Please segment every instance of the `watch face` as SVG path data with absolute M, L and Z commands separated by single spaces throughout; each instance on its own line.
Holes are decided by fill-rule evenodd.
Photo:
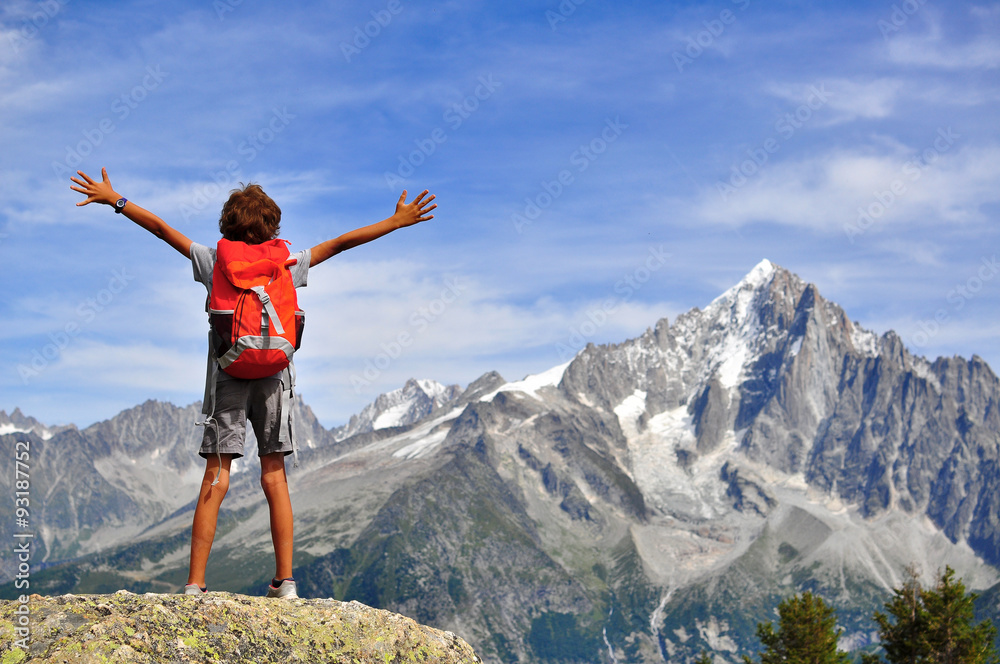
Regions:
M 126 199 L 122 198 L 117 201 L 116 200 L 115 207 L 119 210 L 123 209 L 126 203 Z

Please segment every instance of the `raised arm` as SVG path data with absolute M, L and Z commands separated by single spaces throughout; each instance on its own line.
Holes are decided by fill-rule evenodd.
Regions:
M 121 212 L 124 216 L 161 239 L 186 257 L 190 257 L 190 249 L 192 241 L 151 212 L 137 205 L 131 201 L 127 201 Z M 86 195 L 86 199 L 75 205 L 82 206 L 91 203 L 101 203 L 114 207 L 116 202 L 122 198 L 112 187 L 105 168 L 102 168 L 102 182 L 97 182 L 81 171 L 76 171 L 82 180 L 75 177 L 70 177 L 78 186 L 71 186 L 72 189 Z
M 371 241 L 383 236 L 397 229 L 428 220 L 434 217 L 430 212 L 438 206 L 430 203 L 436 198 L 425 190 L 409 203 L 405 202 L 407 193 L 404 189 L 397 203 L 395 213 L 390 217 L 374 224 L 353 230 L 338 237 L 319 244 L 312 248 L 310 267 L 314 266 L 343 251 Z

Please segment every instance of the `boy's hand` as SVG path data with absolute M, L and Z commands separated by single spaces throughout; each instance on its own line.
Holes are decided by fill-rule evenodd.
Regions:
M 430 205 L 435 198 L 435 194 L 425 198 L 429 192 L 425 190 L 415 197 L 413 201 L 409 203 L 405 203 L 407 192 L 405 189 L 401 195 L 397 203 L 394 218 L 400 228 L 428 220 L 434 217 L 430 212 L 437 207 L 437 204 Z
M 432 219 L 434 215 L 428 214 L 438 206 L 431 202 L 436 198 L 425 190 L 409 203 L 405 202 L 407 193 L 404 189 L 397 203 L 395 213 L 390 217 L 371 225 L 356 229 L 333 239 L 320 243 L 312 248 L 310 267 L 315 266 L 343 251 L 370 242 L 398 229 Z
M 77 203 L 76 206 L 82 206 L 94 202 L 101 203 L 113 206 L 121 196 L 113 190 L 105 168 L 102 168 L 102 182 L 97 182 L 81 171 L 76 172 L 84 179 L 82 180 L 71 176 L 71 180 L 81 186 L 71 186 L 71 189 L 87 195 L 86 199 Z
M 189 258 L 192 241 L 175 229 L 170 226 L 155 214 L 129 201 L 120 211 L 123 216 L 163 240 L 185 257 Z M 83 206 L 93 202 L 114 206 L 121 197 L 112 187 L 105 168 L 102 168 L 102 182 L 97 182 L 80 170 L 76 172 L 83 180 L 71 176 L 71 180 L 80 186 L 71 186 L 72 189 L 88 196 L 85 200 L 78 202 L 76 206 Z

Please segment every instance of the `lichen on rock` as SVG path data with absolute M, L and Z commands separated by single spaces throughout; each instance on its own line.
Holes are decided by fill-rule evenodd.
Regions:
M 113 595 L 30 596 L 30 634 L 27 651 L 15 645 L 19 637 L 15 629 L 15 611 L 21 604 L 14 601 L 0 601 L 0 664 L 16 664 L 22 661 L 83 664 L 98 663 L 117 664 L 175 662 L 342 662 L 354 664 L 419 662 L 477 664 L 482 661 L 464 640 L 452 633 L 428 627 L 396 613 L 332 599 L 282 600 L 217 592 L 201 596 L 149 594 L 139 595 L 121 590 Z

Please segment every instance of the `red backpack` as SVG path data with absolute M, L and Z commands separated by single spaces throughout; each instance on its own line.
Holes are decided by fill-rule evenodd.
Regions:
M 221 369 L 234 377 L 252 379 L 274 375 L 287 367 L 295 350 L 299 349 L 304 323 L 304 313 L 298 309 L 296 294 L 290 270 L 289 251 L 285 240 L 275 239 L 257 245 L 222 239 L 218 242 L 209 305 L 209 316 L 212 329 L 213 347 Z

